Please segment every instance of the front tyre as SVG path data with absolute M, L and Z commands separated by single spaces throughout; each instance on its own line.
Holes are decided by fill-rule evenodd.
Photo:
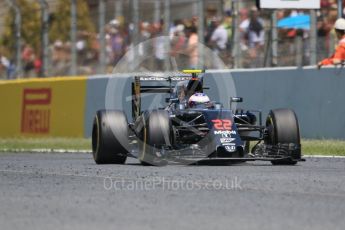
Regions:
M 171 146 L 172 128 L 171 121 L 168 112 L 164 110 L 154 110 L 148 115 L 147 122 L 144 128 L 143 133 L 143 139 L 141 144 L 140 153 L 139 159 L 142 165 L 149 166 L 155 165 L 160 166 L 166 165 L 167 163 L 163 158 L 162 154 L 167 146 Z
M 92 150 L 94 159 L 97 164 L 124 164 L 126 160 L 128 151 L 129 144 L 128 135 L 128 124 L 126 116 L 123 111 L 108 111 L 102 110 L 98 111 L 94 119 L 92 133 Z
M 283 144 L 291 144 L 300 145 L 300 137 L 298 120 L 296 115 L 293 110 L 289 109 L 274 109 L 276 110 L 271 110 L 267 118 L 266 123 L 266 127 L 268 131 L 268 136 L 265 140 L 266 144 L 272 145 Z M 297 159 L 301 159 L 301 153 L 300 148 L 296 153 L 296 151 L 292 154 L 290 159 L 276 160 L 270 162 L 274 165 L 294 165 L 297 163 Z

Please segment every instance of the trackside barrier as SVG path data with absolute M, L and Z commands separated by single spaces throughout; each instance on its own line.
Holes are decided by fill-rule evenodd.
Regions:
M 42 137 L 46 136 L 63 137 L 90 137 L 93 118 L 98 109 L 124 109 L 129 119 L 131 118 L 131 75 L 107 75 L 83 77 L 73 77 L 6 81 L 0 82 L 0 137 Z M 229 98 L 223 96 L 224 91 L 231 89 L 230 84 L 234 82 L 236 93 L 230 91 L 230 95 L 244 97 L 244 102 L 237 107 L 248 109 L 262 110 L 264 119 L 271 108 L 290 108 L 294 109 L 299 119 L 301 133 L 303 138 L 345 139 L 345 89 L 345 72 L 339 69 L 327 68 L 319 71 L 314 68 L 275 68 L 273 69 L 264 69 L 208 71 L 213 74 L 207 75 L 205 82 L 210 89 L 206 92 L 212 100 L 222 102 L 227 109 L 229 105 Z M 106 94 L 110 78 L 116 87 L 108 97 L 112 100 L 106 105 Z M 142 99 L 144 108 L 154 100 L 158 99 L 149 95 Z M 167 95 L 162 95 L 161 102 Z
M 299 120 L 301 134 L 303 138 L 328 139 L 345 139 L 345 92 L 344 88 L 345 84 L 345 72 L 340 69 L 328 68 L 318 70 L 314 67 L 301 69 L 295 68 L 267 69 L 248 71 L 236 71 L 232 73 L 236 86 L 237 94 L 244 97 L 243 107 L 249 108 L 260 109 L 264 112 L 264 118 L 271 108 L 291 108 L 295 110 Z
M 222 98 L 223 88 L 215 92 L 214 88 L 219 88 L 218 81 L 225 85 L 225 91 L 230 82 L 230 76 L 234 77 L 233 78 L 236 90 L 236 95 L 244 98 L 244 102 L 237 107 L 254 109 L 262 111 L 264 120 L 270 109 L 279 108 L 290 108 L 294 109 L 299 119 L 301 135 L 305 138 L 345 139 L 345 71 L 333 68 L 327 68 L 317 71 L 314 66 L 304 68 L 281 68 L 263 69 L 208 71 L 212 73 L 206 81 L 207 86 L 211 88 L 207 93 L 212 100 L 217 100 L 223 103 L 226 108 L 229 103 L 229 98 Z M 111 97 L 115 98 L 112 108 L 124 108 L 129 119 L 131 115 L 131 108 L 130 99 L 131 92 L 129 76 L 121 75 L 118 79 L 116 75 L 91 76 L 87 82 L 87 89 L 84 130 L 86 138 L 91 136 L 92 120 L 96 110 L 105 108 L 105 94 L 109 78 L 116 78 L 116 83 L 118 90 Z M 147 97 L 143 102 L 150 101 L 151 97 Z M 116 93 L 121 94 L 125 95 L 116 95 Z
M 84 137 L 84 122 L 86 89 L 86 77 L 65 77 L 63 78 L 56 78 L 19 80 L 5 81 L 0 81 L 0 104 L 1 108 L 0 119 L 0 137 L 6 138 L 11 137 L 47 137 L 51 136 L 58 137 Z

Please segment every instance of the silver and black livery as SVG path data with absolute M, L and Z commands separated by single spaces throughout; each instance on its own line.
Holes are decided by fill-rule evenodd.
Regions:
M 237 97 L 230 98 L 230 109 L 224 109 L 221 103 L 213 102 L 191 108 L 188 104 L 188 100 L 194 93 L 202 93 L 205 89 L 203 82 L 204 71 L 198 70 L 186 70 L 179 76 L 171 76 L 157 79 L 149 78 L 163 83 L 162 84 L 148 85 L 148 77 L 134 77 L 132 84 L 132 121 L 128 122 L 126 114 L 122 111 L 116 110 L 112 111 L 102 110 L 98 111 L 94 119 L 92 134 L 92 147 L 94 160 L 98 164 L 124 164 L 127 157 L 135 157 L 144 165 L 165 165 L 169 163 L 197 164 L 202 163 L 222 163 L 252 161 L 258 160 L 269 161 L 273 164 L 292 165 L 304 160 L 301 156 L 301 149 L 299 127 L 296 115 L 291 109 L 275 109 L 270 111 L 263 125 L 261 111 L 231 109 L 231 103 L 241 103 L 243 98 Z M 170 95 L 166 100 L 166 106 L 160 109 L 141 111 L 141 95 L 147 93 L 161 93 Z

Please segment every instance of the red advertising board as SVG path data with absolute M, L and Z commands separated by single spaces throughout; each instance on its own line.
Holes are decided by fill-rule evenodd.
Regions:
M 50 108 L 52 96 L 51 88 L 39 88 L 35 89 L 25 88 L 23 91 L 22 119 L 21 126 L 21 133 L 38 134 L 45 134 L 49 133 L 50 127 Z

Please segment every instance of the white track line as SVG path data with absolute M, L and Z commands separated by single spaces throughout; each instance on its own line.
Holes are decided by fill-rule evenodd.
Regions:
M 90 150 L 84 150 L 66 149 L 1 149 L 0 152 L 18 153 L 92 153 L 92 151 Z
M 39 175 L 54 176 L 58 176 L 75 177 L 79 177 L 96 178 L 104 178 L 108 176 L 87 175 L 85 174 L 75 174 L 67 173 L 47 172 L 31 171 L 13 170 L 0 170 L 0 173 L 12 173 L 17 174 L 34 175 Z M 115 179 L 119 179 L 118 177 L 111 177 L 109 178 Z M 123 178 L 119 178 L 121 179 Z
M 308 158 L 345 158 L 345 156 L 339 156 L 325 155 L 303 155 L 303 157 Z

